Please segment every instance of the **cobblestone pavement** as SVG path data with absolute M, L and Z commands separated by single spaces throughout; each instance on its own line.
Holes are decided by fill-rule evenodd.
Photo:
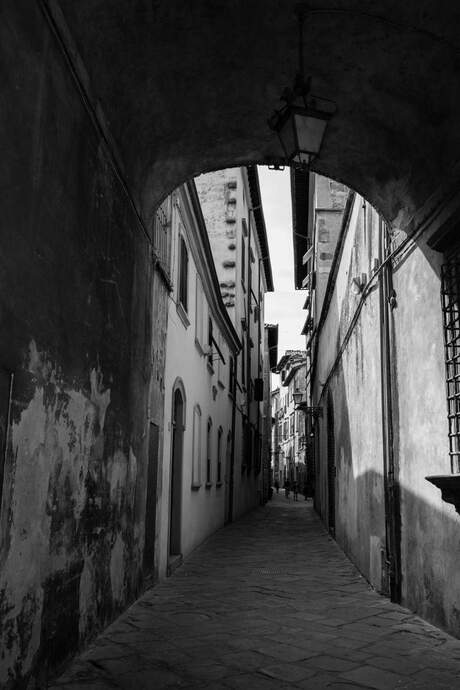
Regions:
M 302 688 L 314 690 L 355 688 L 432 690 L 460 688 L 460 642 L 374 592 L 326 533 L 308 501 L 290 502 L 280 495 L 268 504 L 215 534 L 191 555 L 172 577 L 147 592 L 96 641 L 52 687 L 57 690 L 122 688 L 128 690 L 167 688 L 258 689 Z

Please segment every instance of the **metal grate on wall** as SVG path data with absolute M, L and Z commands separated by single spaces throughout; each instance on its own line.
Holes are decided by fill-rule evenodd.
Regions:
M 169 198 L 156 210 L 153 222 L 153 243 L 156 256 L 167 276 L 169 276 L 170 270 L 170 241 L 169 230 L 170 226 L 169 217 Z
M 453 252 L 447 255 L 442 270 L 441 292 L 444 332 L 447 401 L 448 407 L 449 450 L 452 473 L 460 473 L 460 244 Z

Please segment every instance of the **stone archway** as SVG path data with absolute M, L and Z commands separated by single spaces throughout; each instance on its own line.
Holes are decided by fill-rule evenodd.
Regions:
M 266 121 L 296 72 L 295 0 L 212 1 L 128 0 L 36 0 L 10 0 L 1 8 L 0 51 L 3 70 L 0 138 L 2 146 L 0 168 L 2 228 L 0 360 L 7 376 L 15 375 L 11 393 L 11 444 L 7 445 L 0 524 L 2 543 L 0 587 L 5 594 L 4 648 L 8 650 L 0 666 L 0 679 L 27 683 L 35 659 L 55 668 L 74 648 L 77 640 L 87 640 L 135 597 L 142 580 L 142 556 L 149 456 L 147 422 L 163 427 L 164 369 L 168 285 L 152 267 L 151 219 L 159 202 L 177 185 L 198 173 L 230 166 L 280 160 L 281 150 Z M 314 169 L 359 190 L 387 219 L 404 227 L 431 216 L 458 188 L 460 149 L 460 100 L 458 39 L 460 8 L 450 2 L 381 0 L 376 16 L 364 0 L 340 0 L 336 7 L 319 0 L 310 9 L 305 35 L 306 71 L 313 76 L 313 91 L 336 102 L 337 110 Z M 76 500 L 69 504 L 65 487 L 73 486 Z M 27 577 L 17 578 L 18 566 L 27 563 Z M 66 636 L 60 634 L 58 621 L 66 621 Z M 121 491 L 117 483 L 120 476 L 127 477 Z
M 47 4 L 67 27 L 82 58 L 91 88 L 108 121 L 125 166 L 127 179 L 145 216 L 166 193 L 188 178 L 202 172 L 237 165 L 280 159 L 281 149 L 265 120 L 277 106 L 282 89 L 291 85 L 297 65 L 296 24 L 294 13 L 299 1 L 262 0 L 212 3 L 200 0 L 193 3 L 165 0 L 135 2 L 93 0 L 76 4 L 68 0 Z M 313 81 L 312 91 L 337 103 L 337 113 L 330 125 L 315 171 L 341 181 L 363 194 L 389 221 L 405 225 L 436 191 L 442 195 L 459 176 L 460 134 L 456 125 L 460 112 L 458 28 L 460 24 L 460 10 L 449 2 L 440 7 L 434 0 L 399 2 L 384 0 L 372 8 L 363 0 L 348 0 L 338 3 L 321 0 L 305 3 L 305 66 Z

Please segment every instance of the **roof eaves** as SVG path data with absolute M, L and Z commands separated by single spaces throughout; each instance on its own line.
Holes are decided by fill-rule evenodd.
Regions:
M 257 166 L 254 165 L 246 167 L 251 198 L 252 208 L 256 226 L 257 234 L 261 250 L 265 276 L 267 287 L 267 291 L 274 292 L 274 287 L 273 280 L 265 222 L 262 205 L 259 181 Z
M 305 271 L 303 261 L 303 257 L 310 247 L 310 241 L 308 229 L 309 219 L 309 197 L 310 193 L 309 176 L 310 174 L 308 170 L 295 168 L 291 168 L 291 191 L 292 213 L 293 246 L 294 252 L 294 283 L 296 289 L 302 289 Z

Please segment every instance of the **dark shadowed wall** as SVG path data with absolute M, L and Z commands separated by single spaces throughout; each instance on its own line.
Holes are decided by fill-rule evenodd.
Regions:
M 5 452 L 0 531 L 0 686 L 26 687 L 28 673 L 39 668 L 43 678 L 135 597 L 141 585 L 149 428 L 147 406 L 153 361 L 151 418 L 161 422 L 165 315 L 163 305 L 165 292 L 154 273 L 149 238 L 137 214 L 104 136 L 39 5 L 19 2 L 11 6 L 0 22 L 1 79 L 0 124 L 1 245 L 0 260 L 0 363 L 3 381 L 1 407 L 10 418 Z

